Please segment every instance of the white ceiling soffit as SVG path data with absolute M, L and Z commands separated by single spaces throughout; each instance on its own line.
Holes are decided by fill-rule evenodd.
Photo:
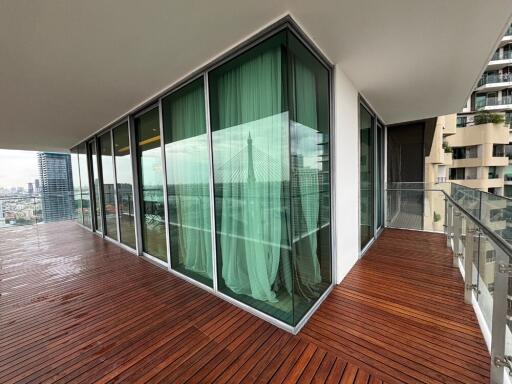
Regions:
M 51 150 L 66 149 L 86 137 L 285 14 L 290 13 L 333 63 L 340 63 L 344 71 L 373 107 L 388 124 L 455 112 L 460 109 L 491 54 L 512 13 L 512 2 L 508 0 L 325 0 L 250 1 L 232 0 L 109 0 L 46 0 L 0 0 L 0 148 Z

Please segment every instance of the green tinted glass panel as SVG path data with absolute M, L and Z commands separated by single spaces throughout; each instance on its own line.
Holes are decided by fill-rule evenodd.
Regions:
M 94 222 L 95 230 L 96 230 L 102 233 L 103 229 L 101 213 L 101 199 L 100 197 L 101 189 L 98 168 L 98 159 L 95 140 L 88 143 L 89 149 L 91 165 L 93 185 L 94 209 Z
M 71 155 L 72 175 L 73 185 L 74 207 L 74 214 L 77 221 L 81 224 L 83 224 L 82 208 L 81 203 L 81 197 L 80 176 L 79 167 L 78 148 L 76 147 L 71 150 Z
M 87 147 L 86 143 L 83 143 L 78 146 L 79 156 L 80 179 L 81 189 L 81 202 L 83 217 L 83 224 L 89 228 L 92 228 L 92 224 L 91 222 L 92 218 L 91 213 L 91 202 L 89 183 L 88 159 L 87 152 Z
M 379 124 L 377 126 L 377 160 L 375 165 L 376 169 L 376 225 L 377 229 L 383 226 L 383 201 L 384 197 L 383 184 L 383 178 L 384 156 L 384 127 Z
M 200 79 L 162 100 L 162 112 L 164 129 L 169 219 L 169 228 L 171 251 L 172 268 L 212 287 L 212 248 L 209 183 L 209 164 L 208 145 L 206 131 L 205 104 L 203 81 Z
M 374 177 L 374 120 L 371 114 L 367 111 L 365 107 L 361 105 L 360 110 L 360 232 L 361 250 L 365 247 L 373 237 L 374 231 L 374 186 L 375 182 Z
M 103 210 L 105 217 L 105 235 L 114 239 L 118 239 L 117 230 L 116 201 L 115 192 L 114 175 L 112 151 L 111 132 L 108 132 L 99 137 L 99 143 L 101 159 L 101 166 L 103 186 Z
M 157 107 L 134 119 L 137 141 L 137 150 L 139 166 L 139 172 L 141 203 L 141 219 L 143 247 L 143 251 L 163 261 L 167 262 L 165 221 L 163 187 L 162 160 L 160 141 L 159 113 Z
M 286 33 L 283 32 L 211 72 L 209 78 L 214 176 L 214 189 L 216 224 L 218 284 L 220 291 L 287 323 L 293 323 L 293 285 L 290 235 L 291 231 L 290 208 L 289 139 L 289 115 L 286 107 L 285 74 L 285 51 Z
M 299 321 L 328 287 L 332 279 L 331 269 L 330 180 L 329 95 L 329 74 L 327 69 L 290 33 L 288 39 L 288 74 L 290 117 L 291 194 L 292 240 L 294 275 L 293 281 L 294 297 L 294 325 Z
M 118 204 L 118 217 L 120 229 L 119 238 L 122 243 L 132 248 L 136 248 L 134 211 L 133 192 L 133 181 L 130 151 L 130 145 L 128 128 L 128 124 L 124 123 L 113 130 L 114 152 L 116 175 L 116 181 Z

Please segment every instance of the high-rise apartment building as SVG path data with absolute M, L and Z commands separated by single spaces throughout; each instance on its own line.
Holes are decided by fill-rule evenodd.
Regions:
M 505 33 L 500 42 L 499 46 L 489 62 L 482 76 L 463 109 L 458 115 L 457 122 L 458 126 L 464 126 L 474 121 L 473 117 L 476 112 L 486 111 L 489 112 L 504 112 L 506 123 L 510 123 L 512 116 L 512 24 Z
M 512 119 L 512 24 L 505 33 L 470 97 L 457 117 L 457 128 L 470 128 L 466 130 L 457 129 L 458 134 L 449 139 L 444 147 L 453 147 L 453 155 L 454 163 L 449 171 L 449 179 L 462 184 L 489 192 L 512 197 L 512 166 L 509 165 L 511 156 L 509 130 Z M 489 118 L 490 114 L 498 114 L 503 116 L 504 123 L 494 123 Z M 483 114 L 487 114 L 486 118 L 477 118 Z
M 41 202 L 43 221 L 57 221 L 71 219 L 73 218 L 73 197 L 72 193 L 73 189 L 71 163 L 71 159 L 69 154 L 59 153 L 39 152 L 37 156 L 38 158 L 38 164 L 41 183 L 40 187 L 41 191 Z

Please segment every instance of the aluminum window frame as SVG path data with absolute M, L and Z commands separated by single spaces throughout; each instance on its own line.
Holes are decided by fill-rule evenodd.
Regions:
M 280 328 L 292 333 L 297 334 L 329 294 L 336 283 L 337 252 L 336 229 L 336 191 L 337 181 L 335 177 L 336 167 L 335 138 L 334 87 L 334 66 L 293 19 L 289 14 L 281 19 L 256 33 L 241 43 L 225 52 L 218 57 L 153 96 L 81 141 L 77 145 L 102 135 L 109 131 L 111 135 L 116 197 L 118 240 L 106 238 L 111 241 L 181 278 Z M 218 282 L 214 192 L 212 139 L 211 131 L 208 74 L 213 70 L 253 48 L 283 30 L 293 34 L 327 71 L 329 123 L 329 172 L 330 194 L 330 217 L 331 283 L 295 326 L 284 322 L 218 291 Z M 173 269 L 171 263 L 170 236 L 168 228 L 167 174 L 166 169 L 165 143 L 162 114 L 162 99 L 177 91 L 202 77 L 205 93 L 205 108 L 209 158 L 210 209 L 211 215 L 213 288 L 191 278 Z M 158 108 L 164 191 L 164 204 L 166 232 L 167 264 L 143 251 L 142 236 L 139 153 L 137 147 L 134 119 L 155 108 Z M 116 164 L 114 150 L 113 130 L 127 122 L 128 126 L 133 181 L 132 188 L 134 205 L 136 250 L 122 243 L 119 225 Z

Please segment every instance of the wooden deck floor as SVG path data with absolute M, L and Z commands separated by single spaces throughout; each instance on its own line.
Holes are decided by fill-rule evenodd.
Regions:
M 34 383 L 51 382 L 68 383 L 161 382 L 168 383 L 253 382 L 352 383 L 444 382 L 481 383 L 488 382 L 489 358 L 472 309 L 463 303 L 461 278 L 453 267 L 440 235 L 387 229 L 373 247 L 329 297 L 298 336 L 293 336 L 247 313 L 94 235 L 72 223 L 39 225 L 39 237 L 33 227 L 0 232 L 0 383 Z

